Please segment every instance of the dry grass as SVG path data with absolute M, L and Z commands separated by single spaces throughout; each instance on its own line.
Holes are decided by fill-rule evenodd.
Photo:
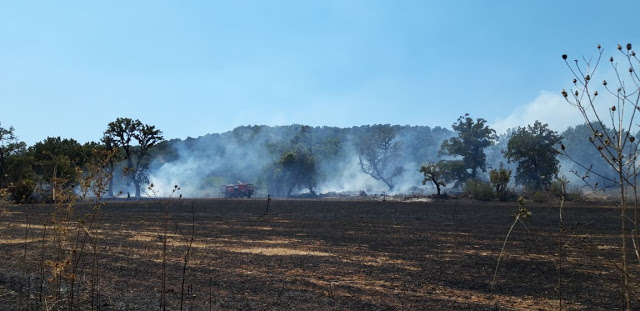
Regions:
M 228 251 L 240 253 L 244 253 L 261 255 L 270 256 L 336 256 L 326 252 L 307 250 L 303 250 L 291 248 L 279 247 L 250 247 L 248 248 L 236 247 L 223 248 Z

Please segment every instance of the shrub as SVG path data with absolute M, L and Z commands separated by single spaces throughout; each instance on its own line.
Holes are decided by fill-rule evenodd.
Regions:
M 551 191 L 547 191 L 538 190 L 530 192 L 527 196 L 527 199 L 529 199 L 535 202 L 540 203 L 544 203 L 549 202 L 553 195 L 554 195 Z
M 507 186 L 510 180 L 511 175 L 512 171 L 505 168 L 503 163 L 500 163 L 499 169 L 494 169 L 490 170 L 490 182 L 493 187 L 496 194 L 499 200 L 504 201 L 508 200 L 509 192 Z
M 582 201 L 585 199 L 584 195 L 582 191 L 579 187 L 572 187 L 567 194 L 566 199 L 569 201 Z
M 13 199 L 16 203 L 24 203 L 30 201 L 36 187 L 34 182 L 29 179 L 24 179 L 19 181 L 14 185 L 10 185 L 9 190 Z
M 496 195 L 491 184 L 488 181 L 474 180 L 470 180 L 472 179 L 466 181 L 463 187 L 463 193 L 468 196 L 475 199 L 483 201 L 489 201 L 495 199 Z
M 549 192 L 548 196 L 552 196 L 558 198 L 562 198 L 563 194 L 566 201 L 576 201 L 583 200 L 584 196 L 580 188 L 576 186 L 571 187 L 567 187 L 567 183 L 565 183 L 564 190 L 563 192 L 563 186 L 562 181 L 556 180 L 551 185 L 548 191 Z

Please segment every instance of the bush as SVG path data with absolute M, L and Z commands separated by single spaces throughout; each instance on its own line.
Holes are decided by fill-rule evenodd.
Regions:
M 9 190 L 12 198 L 16 203 L 24 203 L 29 202 L 36 188 L 35 184 L 36 183 L 29 179 L 22 179 L 17 184 L 9 186 Z
M 499 200 L 504 201 L 508 199 L 509 195 L 509 191 L 507 187 L 510 180 L 511 175 L 512 171 L 504 167 L 504 163 L 501 162 L 499 168 L 490 170 L 490 182 L 494 189 L 495 193 Z
M 584 196 L 580 188 L 576 186 L 570 187 L 565 183 L 564 196 L 566 201 L 579 201 L 584 199 Z M 547 196 L 552 196 L 559 199 L 563 197 L 562 182 L 557 180 L 551 183 L 551 185 L 548 191 L 551 193 Z
M 562 182 L 556 180 L 552 182 L 548 190 L 556 197 L 560 198 L 563 194 L 563 188 Z M 566 189 L 565 187 L 564 192 L 565 197 L 567 196 Z
M 536 191 L 530 192 L 526 197 L 531 200 L 538 203 L 544 203 L 549 202 L 554 195 L 554 193 L 550 191 L 542 191 L 538 190 Z
M 467 180 L 463 187 L 463 193 L 471 198 L 483 201 L 489 201 L 495 199 L 496 195 L 491 184 L 487 181 L 475 180 Z
M 585 197 L 582 191 L 579 187 L 572 187 L 567 194 L 566 199 L 569 201 L 584 201 L 585 199 Z

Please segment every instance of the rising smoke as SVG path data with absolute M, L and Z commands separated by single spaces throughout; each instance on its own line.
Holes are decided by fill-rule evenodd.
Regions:
M 286 150 L 299 129 L 299 124 L 289 126 L 243 126 L 222 134 L 210 134 L 194 139 L 166 141 L 170 155 L 154 156 L 150 166 L 150 180 L 156 189 L 166 189 L 170 191 L 176 185 L 181 186 L 183 195 L 189 197 L 220 197 L 222 184 L 241 182 L 256 183 L 257 195 L 266 196 L 269 192 L 264 181 L 265 171 L 273 168 L 273 163 L 279 159 L 281 150 Z M 331 127 L 313 127 L 311 131 L 312 149 L 316 158 L 317 176 L 316 193 L 330 193 L 390 193 L 388 187 L 383 183 L 362 172 L 358 163 L 358 155 L 354 143 L 356 135 L 367 130 L 367 127 L 356 127 L 344 129 Z M 394 180 L 395 187 L 391 193 L 406 193 L 418 191 L 424 192 L 430 186 L 421 186 L 422 176 L 417 170 L 426 160 L 435 160 L 442 141 L 452 136 L 454 132 L 438 127 L 432 128 L 425 126 L 394 126 L 396 134 L 395 140 L 401 145 L 401 151 L 396 163 L 404 169 L 403 173 Z M 296 193 L 305 193 L 304 188 Z
M 160 195 L 167 195 L 175 185 L 180 185 L 183 196 L 200 198 L 221 197 L 221 185 L 238 182 L 255 183 L 257 196 L 274 195 L 268 188 L 265 179 L 266 172 L 274 169 L 273 164 L 279 159 L 283 151 L 292 147 L 292 141 L 300 129 L 300 125 L 284 126 L 243 126 L 221 134 L 210 134 L 197 138 L 164 142 L 163 152 L 155 155 L 150 164 L 150 180 Z M 317 181 L 315 192 L 321 194 L 358 194 L 364 191 L 368 194 L 430 194 L 436 192 L 432 184 L 422 185 L 422 175 L 417 171 L 426 161 L 436 161 L 442 158 L 439 152 L 442 142 L 456 134 L 446 128 L 422 126 L 394 126 L 395 140 L 401 147 L 397 163 L 404 171 L 393 180 L 395 187 L 391 190 L 383 183 L 362 172 L 358 163 L 358 152 L 355 144 L 358 136 L 371 130 L 371 125 L 350 128 L 318 127 L 311 128 L 311 148 L 316 159 Z M 515 163 L 507 163 L 502 153 L 510 136 L 508 131 L 501 135 L 496 143 L 485 150 L 487 157 L 487 169 L 496 168 L 502 163 L 515 172 Z M 571 180 L 574 186 L 583 181 L 574 172 L 580 169 L 566 158 L 560 157 L 561 163 L 560 174 Z M 583 151 L 580 160 L 584 163 L 590 163 L 591 159 Z M 305 194 L 306 189 L 296 189 L 295 195 Z

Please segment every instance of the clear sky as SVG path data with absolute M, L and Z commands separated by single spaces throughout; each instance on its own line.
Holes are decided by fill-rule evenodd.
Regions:
M 617 43 L 640 45 L 640 1 L 627 0 L 591 1 L 490 1 L 327 0 L 203 1 L 57 1 L 0 0 L 0 121 L 3 127 L 14 126 L 19 139 L 30 145 L 52 135 L 84 142 L 99 140 L 108 123 L 119 117 L 137 118 L 162 130 L 166 139 L 193 137 L 232 130 L 235 126 L 260 124 L 273 125 L 303 124 L 347 127 L 380 123 L 450 127 L 461 114 L 484 118 L 499 131 L 540 120 L 560 131 L 580 120 L 559 95 L 562 88 L 569 88 L 571 77 L 560 56 L 564 53 L 577 57 L 595 55 L 597 43 L 613 54 Z

